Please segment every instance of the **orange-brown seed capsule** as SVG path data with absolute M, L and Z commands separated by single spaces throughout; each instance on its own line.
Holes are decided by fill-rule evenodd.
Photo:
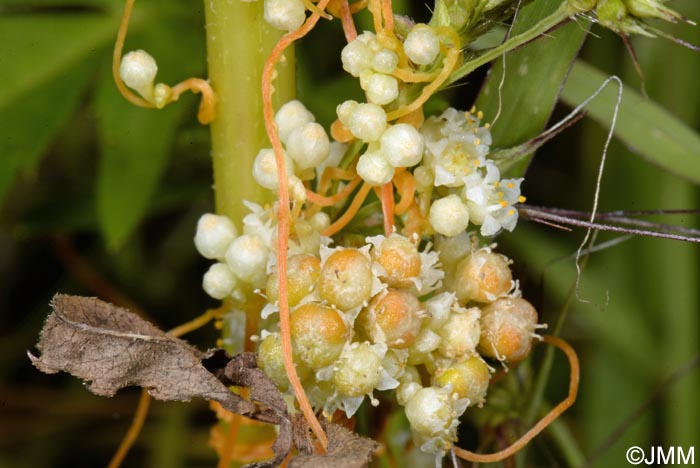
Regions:
M 362 312 L 358 318 L 359 322 L 365 333 L 373 342 L 383 342 L 392 348 L 403 349 L 409 347 L 415 340 L 420 330 L 424 314 L 421 304 L 415 296 L 406 290 L 389 289 L 383 294 L 376 296 Z
M 375 262 L 382 266 L 387 273 L 380 278 L 391 287 L 404 288 L 410 288 L 413 284 L 411 279 L 418 278 L 421 272 L 422 262 L 419 254 L 415 245 L 407 239 L 398 235 L 392 235 L 381 242 L 372 252 L 372 256 Z
M 537 311 L 526 299 L 506 297 L 498 300 L 493 303 L 483 307 L 481 321 L 481 335 L 478 347 L 479 353 L 488 357 L 511 362 L 521 361 L 529 354 L 537 325 Z
M 455 270 L 454 286 L 458 299 L 463 303 L 474 301 L 482 303 L 490 302 L 507 293 L 513 287 L 512 276 L 508 260 L 505 256 L 494 253 L 486 249 L 481 249 L 470 254 L 460 261 Z
M 314 303 L 309 303 L 298 307 L 292 314 L 290 320 L 290 329 L 295 354 L 301 361 L 314 369 L 318 369 L 329 365 L 335 361 L 341 353 L 345 344 L 350 337 L 350 332 L 345 322 L 337 310 Z
M 434 383 L 441 387 L 452 384 L 452 390 L 457 394 L 459 399 L 465 398 L 469 399 L 471 405 L 479 405 L 483 403 L 487 391 L 490 378 L 490 374 L 488 366 L 479 356 L 473 356 L 463 361 L 455 363 L 451 365 L 437 374 L 434 379 Z
M 369 259 L 361 252 L 355 249 L 342 249 L 334 252 L 327 258 L 322 267 L 318 287 L 320 298 L 343 310 L 349 310 L 361 305 L 370 298 L 372 287 L 372 273 Z
M 320 273 L 320 259 L 314 255 L 304 254 L 292 255 L 288 260 L 287 271 L 288 301 L 290 306 L 295 306 L 305 297 L 312 292 L 318 280 Z M 268 277 L 266 292 L 269 302 L 273 303 L 277 301 L 279 296 L 278 283 L 278 271 Z

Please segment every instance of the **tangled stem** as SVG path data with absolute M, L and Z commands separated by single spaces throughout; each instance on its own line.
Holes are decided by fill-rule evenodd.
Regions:
M 112 59 L 112 75 L 118 90 L 127 101 L 139 107 L 148 108 L 156 108 L 155 104 L 137 95 L 125 85 L 120 75 L 120 68 L 124 44 L 128 30 L 129 23 L 135 0 L 126 0 L 124 12 L 122 16 L 115 43 Z M 216 97 L 208 81 L 200 78 L 189 78 L 177 84 L 170 89 L 171 93 L 164 105 L 177 100 L 183 92 L 190 90 L 194 93 L 201 93 L 202 97 L 198 112 L 198 121 L 204 125 L 211 123 L 214 119 L 216 114 L 215 109 Z
M 543 341 L 556 347 L 563 351 L 566 355 L 569 361 L 570 367 L 570 377 L 569 392 L 566 398 L 557 405 L 520 438 L 506 449 L 490 454 L 480 454 L 465 450 L 458 447 L 454 447 L 455 453 L 461 458 L 468 461 L 480 463 L 494 463 L 505 459 L 515 454 L 555 420 L 575 402 L 578 392 L 580 372 L 578 357 L 574 349 L 565 341 L 555 336 L 549 335 L 544 335 Z
M 279 211 L 278 218 L 277 263 L 280 274 L 278 283 L 280 315 L 280 329 L 284 366 L 289 380 L 300 408 L 313 432 L 325 450 L 328 443 L 327 437 L 314 413 L 307 396 L 302 386 L 293 362 L 290 329 L 290 311 L 288 301 L 287 279 L 286 275 L 287 267 L 287 254 L 290 231 L 289 190 L 286 174 L 284 155 L 281 141 L 274 120 L 274 111 L 272 101 L 272 83 L 274 76 L 275 66 L 288 46 L 305 35 L 313 28 L 320 18 L 319 12 L 313 12 L 299 28 L 283 36 L 273 49 L 263 68 L 262 83 L 263 110 L 266 130 L 274 151 L 278 172 Z M 330 0 L 321 0 L 318 4 L 319 11 L 323 12 Z

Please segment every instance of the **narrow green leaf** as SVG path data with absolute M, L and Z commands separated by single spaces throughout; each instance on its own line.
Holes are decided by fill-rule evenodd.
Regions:
M 144 215 L 165 166 L 178 121 L 182 113 L 182 105 L 171 105 L 160 111 L 135 107 L 126 101 L 116 90 L 110 73 L 106 69 L 98 88 L 97 109 L 102 153 L 98 172 L 97 191 L 98 220 L 108 247 L 114 249 L 120 247 Z
M 28 93 L 17 96 L 0 108 L 0 127 L 3 135 L 0 139 L 0 199 L 1 201 L 18 172 L 31 172 L 50 143 L 61 129 L 68 117 L 74 112 L 94 70 L 95 60 L 88 60 L 69 69 L 63 74 Z
M 643 97 L 630 87 L 625 87 L 615 131 L 615 135 L 637 154 L 665 170 L 700 185 L 700 135 L 659 105 Z M 581 61 L 576 61 L 570 77 L 562 93 L 562 100 L 570 106 L 575 106 L 592 94 L 607 76 L 595 68 Z M 613 85 L 607 88 L 586 107 L 592 118 L 606 127 L 610 128 L 617 91 Z
M 529 140 L 539 134 L 544 128 L 558 97 L 564 81 L 572 63 L 585 37 L 585 30 L 579 25 L 574 23 L 562 27 L 551 33 L 507 55 L 506 59 L 505 78 L 500 94 L 501 110 L 498 119 L 492 127 L 494 147 L 503 148 L 511 147 Z M 502 59 L 495 62 L 476 103 L 477 108 L 483 111 L 487 120 L 491 120 L 496 117 L 499 107 L 499 88 L 503 73 Z M 561 0 L 537 0 L 521 10 L 512 34 L 517 34 L 527 29 L 552 12 L 561 4 Z M 510 171 L 512 175 L 522 175 L 530 158 L 526 158 L 522 163 L 517 165 Z
M 0 18 L 0 67 L 3 86 L 0 89 L 0 113 L 9 102 L 58 77 L 104 46 L 115 37 L 118 18 L 102 14 L 91 14 L 37 15 L 10 15 Z

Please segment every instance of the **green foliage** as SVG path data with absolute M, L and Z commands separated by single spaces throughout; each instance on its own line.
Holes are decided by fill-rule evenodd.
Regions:
M 25 350 L 45 315 L 48 298 L 58 289 L 88 290 L 54 256 L 46 237 L 66 232 L 85 258 L 117 287 L 146 305 L 159 322 L 174 325 L 210 305 L 199 290 L 202 266 L 196 262 L 191 240 L 197 215 L 212 209 L 206 129 L 194 123 L 196 99 L 188 95 L 161 112 L 131 107 L 115 92 L 110 71 L 111 49 L 123 4 L 113 0 L 73 2 L 85 11 L 67 8 L 62 0 L 2 3 L 8 14 L 0 18 L 0 200 L 2 208 L 0 259 L 0 308 L 3 312 L 2 375 L 9 382 L 19 382 Z M 582 354 L 582 384 L 578 404 L 517 462 L 521 466 L 578 465 L 583 458 L 596 466 L 620 466 L 628 445 L 691 445 L 700 437 L 693 415 L 698 414 L 700 379 L 697 366 L 671 386 L 665 379 L 697 355 L 700 305 L 698 247 L 651 239 L 635 239 L 592 255 L 582 277 L 579 302 L 574 296 L 563 332 Z M 631 60 L 619 38 L 594 26 L 594 34 L 573 68 L 560 97 L 567 108 L 554 109 L 555 119 L 583 100 L 610 74 L 620 75 L 626 84 L 616 134 L 602 186 L 602 209 L 697 208 L 700 173 L 697 84 L 700 57 L 671 43 L 645 38 L 634 41 L 650 98 L 641 97 Z M 55 438 L 0 441 L 2 466 L 48 466 L 60 459 L 76 460 L 66 449 L 96 424 L 103 428 L 94 447 L 86 448 L 91 464 L 104 463 L 122 434 L 133 401 L 124 401 L 118 408 L 86 399 L 79 385 L 49 391 L 45 379 L 25 392 L 35 398 L 12 424 L 29 433 L 38 427 Z M 496 147 L 514 146 L 536 136 L 550 119 L 564 79 L 586 33 L 587 23 L 582 19 L 507 55 L 500 116 L 493 129 Z M 610 124 L 616 91 L 613 85 L 586 108 L 594 123 L 578 124 L 539 150 L 529 167 L 523 193 L 534 203 L 564 208 L 590 209 L 603 140 Z M 191 2 L 138 2 L 125 50 L 144 48 L 153 54 L 160 67 L 158 80 L 171 84 L 204 71 L 203 19 Z M 572 259 L 551 263 L 574 252 L 584 234 L 520 224 L 514 233 L 501 236 L 498 243 L 513 257 L 531 297 L 544 296 L 538 305 L 545 321 L 554 324 L 576 277 Z M 300 96 L 326 125 L 339 99 L 352 96 L 331 58 L 318 59 L 301 46 Z M 525 414 L 534 398 L 533 377 L 541 370 L 541 355 L 513 370 L 508 384 L 518 391 L 494 395 L 494 402 L 512 410 L 498 413 L 501 422 Z M 180 440 L 180 417 L 162 415 L 155 409 L 156 420 L 139 448 L 154 460 L 170 460 L 167 441 Z M 177 446 L 183 466 L 212 465 L 213 454 L 205 447 L 208 427 L 188 428 L 197 444 Z M 498 58 L 476 104 L 490 120 L 499 109 L 498 90 L 503 70 Z M 392 461 L 414 460 L 413 454 L 400 453 L 407 423 L 396 413 L 384 419 Z M 566 384 L 566 364 L 557 359 L 539 395 L 547 408 L 560 399 Z M 519 13 L 521 24 L 528 24 L 558 1 L 538 0 Z M 692 19 L 700 19 L 700 2 L 679 0 L 672 6 Z M 689 41 L 700 42 L 700 33 L 679 25 L 671 31 Z M 335 40 L 340 29 L 327 27 L 313 41 Z M 698 228 L 697 216 L 662 220 Z M 465 88 L 456 88 L 454 96 L 475 95 L 476 79 Z M 44 417 L 27 408 L 55 408 L 60 417 Z M 468 447 L 476 434 L 467 432 L 462 444 Z M 113 412 L 123 419 L 104 422 Z M 639 410 L 643 416 L 626 421 Z M 526 163 L 513 171 L 524 172 Z

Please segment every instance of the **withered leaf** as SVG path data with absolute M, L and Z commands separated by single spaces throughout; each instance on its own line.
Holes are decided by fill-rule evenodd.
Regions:
M 291 459 L 289 466 L 300 468 L 354 468 L 366 467 L 378 445 L 374 441 L 360 437 L 335 424 L 325 425 L 329 440 L 328 453 L 321 456 L 310 455 L 312 447 L 308 426 L 302 416 L 290 419 L 285 401 L 273 382 L 257 367 L 256 354 L 244 353 L 231 357 L 224 350 L 218 349 L 202 353 L 182 340 L 172 337 L 133 313 L 98 299 L 57 294 L 51 302 L 53 311 L 46 320 L 37 347 L 41 354 L 37 356 L 28 353 L 33 365 L 45 373 L 67 372 L 86 381 L 89 390 L 98 395 L 111 397 L 121 388 L 128 386 L 142 386 L 156 399 L 188 401 L 194 397 L 217 401 L 229 411 L 265 422 L 280 425 L 280 432 L 273 446 L 275 457 L 271 460 L 247 465 L 256 468 L 279 465 L 287 457 L 294 440 L 301 454 Z M 230 385 L 250 387 L 250 402 L 227 389 Z
M 255 415 L 258 420 L 281 425 L 277 439 L 272 447 L 275 457 L 271 460 L 246 465 L 251 468 L 261 468 L 267 466 L 276 466 L 282 463 L 291 449 L 293 438 L 293 427 L 287 411 L 287 405 L 280 392 L 269 377 L 257 367 L 257 356 L 253 353 L 241 353 L 231 357 L 223 349 L 215 349 L 207 352 L 201 363 L 226 386 L 234 385 L 250 388 L 250 400 L 265 406 Z
M 362 468 L 368 466 L 373 454 L 379 446 L 375 441 L 357 435 L 351 432 L 339 425 L 330 423 L 325 425 L 325 429 L 328 437 L 328 449 L 326 455 L 301 455 L 290 459 L 289 468 Z
M 32 362 L 40 371 L 50 374 L 65 371 L 88 382 L 88 389 L 98 395 L 111 397 L 121 388 L 132 385 L 145 387 L 155 399 L 188 401 L 195 397 L 218 401 L 228 410 L 241 414 L 255 413 L 255 405 L 233 393 L 201 365 L 202 353 L 185 342 L 171 336 L 129 311 L 94 298 L 56 294 L 51 303 L 53 311 L 46 320 L 37 347 L 42 354 L 38 357 L 28 354 Z

